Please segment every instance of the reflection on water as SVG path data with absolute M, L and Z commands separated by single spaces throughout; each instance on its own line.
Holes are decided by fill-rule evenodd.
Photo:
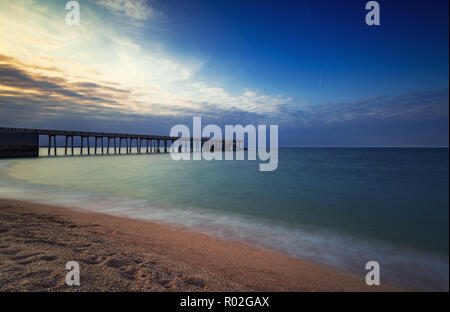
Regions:
M 123 155 L 127 154 L 127 148 L 122 146 L 121 148 L 112 146 L 109 147 L 109 150 L 105 145 L 103 149 L 100 147 L 94 148 L 96 147 L 83 147 L 83 149 L 77 147 L 71 148 L 70 145 L 67 149 L 64 147 L 57 147 L 56 149 L 53 147 L 49 148 L 47 147 L 39 149 L 39 157 L 54 156 L 62 156 L 99 155 L 115 155 L 119 154 Z M 157 152 L 156 148 L 149 148 L 147 153 L 147 146 L 142 146 L 140 154 L 153 153 Z M 134 154 L 139 154 L 137 147 L 132 147 L 129 153 Z M 159 147 L 160 153 L 164 153 L 164 147 Z

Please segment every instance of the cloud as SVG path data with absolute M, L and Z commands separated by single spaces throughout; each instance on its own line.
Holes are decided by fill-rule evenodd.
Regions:
M 173 125 L 181 123 L 191 125 L 192 116 L 201 116 L 203 124 L 278 124 L 280 128 L 280 144 L 286 146 L 396 146 L 400 145 L 407 146 L 445 146 L 448 141 L 448 91 L 432 92 L 417 92 L 391 98 L 379 96 L 348 102 L 333 102 L 315 106 L 279 98 L 272 99 L 272 107 L 266 111 L 257 110 L 253 111 L 247 106 L 236 105 L 245 98 L 250 104 L 257 99 L 263 101 L 265 96 L 252 91 L 233 97 L 220 88 L 208 88 L 201 84 L 193 88 L 193 93 L 206 94 L 202 101 L 187 100 L 176 96 L 167 103 L 156 101 L 139 102 L 133 92 L 119 85 L 88 81 L 80 82 L 73 82 L 67 79 L 51 77 L 27 71 L 27 67 L 9 57 L 7 63 L 0 61 L 0 125 L 5 126 L 76 129 L 112 131 L 167 134 Z M 218 105 L 213 101 L 216 96 L 225 101 L 223 105 Z M 131 109 L 129 105 L 123 105 L 124 102 L 133 104 L 138 109 Z M 159 93 L 158 89 L 145 91 Z M 145 106 L 143 114 L 141 106 Z M 0 60 L 6 59 L 0 55 Z
M 189 84 L 189 90 L 178 94 L 168 92 L 156 86 L 145 90 L 131 89 L 120 84 L 89 80 L 81 81 L 72 81 L 63 77 L 53 77 L 34 72 L 26 65 L 10 57 L 0 55 L 0 100 L 4 103 L 0 108 L 3 116 L 19 113 L 10 106 L 16 103 L 26 115 L 36 111 L 43 115 L 47 114 L 60 115 L 78 113 L 100 118 L 117 118 L 118 114 L 122 116 L 171 116 L 180 118 L 200 115 L 221 124 L 226 123 L 263 123 L 280 124 L 290 127 L 304 128 L 325 127 L 333 125 L 345 124 L 386 122 L 390 123 L 418 121 L 448 121 L 448 91 L 417 92 L 391 98 L 376 96 L 351 102 L 332 102 L 319 105 L 308 105 L 280 96 L 268 96 L 256 91 L 247 91 L 237 96 L 231 96 L 224 89 L 197 83 Z M 28 100 L 33 109 L 26 108 Z
M 153 13 L 153 9 L 147 4 L 145 0 L 99 0 L 95 3 L 106 8 L 110 11 L 118 15 L 123 16 L 129 17 L 134 19 L 143 21 L 147 20 L 151 17 Z
M 448 120 L 449 106 L 449 96 L 448 89 L 444 91 L 426 91 L 409 93 L 394 97 L 387 97 L 380 95 L 349 102 L 331 102 L 315 105 L 297 105 L 294 103 L 280 106 L 280 117 L 284 119 L 286 123 L 295 123 L 301 127 L 335 124 L 355 122 L 355 121 L 362 122 L 381 121 L 385 122 L 408 121 L 417 121 Z
M 61 77 L 52 77 L 30 71 L 27 65 L 20 62 L 11 57 L 5 57 L 0 54 L 0 104 L 0 114 L 10 119 L 14 116 L 39 116 L 39 118 L 72 116 L 73 115 L 103 119 L 127 118 L 131 116 L 136 120 L 138 115 L 144 118 L 151 116 L 158 116 L 189 117 L 199 114 L 219 122 L 223 118 L 230 118 L 239 122 L 236 117 L 241 116 L 240 122 L 244 121 L 244 116 L 248 117 L 247 120 L 252 120 L 252 116 L 263 116 L 263 112 L 257 112 L 250 109 L 259 101 L 263 101 L 267 97 L 256 92 L 247 91 L 241 96 L 232 97 L 221 88 L 209 88 L 201 84 L 192 87 L 190 96 L 167 93 L 163 89 L 155 88 L 140 90 L 130 90 L 119 85 L 106 82 L 80 81 L 74 81 Z M 218 94 L 224 102 L 220 105 L 216 102 Z M 194 100 L 194 94 L 200 95 L 207 94 Z M 269 107 L 265 112 L 269 114 L 274 108 Z M 246 102 L 248 106 L 238 106 L 242 102 Z M 273 99 L 273 105 L 278 105 L 277 99 Z M 141 101 L 141 97 L 145 97 L 145 101 Z
M 85 4 L 83 9 L 81 26 L 71 27 L 66 25 L 59 6 L 54 8 L 37 3 L 18 0 L 2 2 L 0 13 L 0 29 L 3 33 L 0 38 L 2 73 L 2 96 L 9 96 L 23 92 L 28 98 L 31 93 L 47 96 L 51 95 L 65 101 L 71 100 L 79 102 L 71 104 L 73 108 L 80 106 L 79 96 L 99 108 L 114 105 L 121 113 L 149 115 L 185 115 L 192 112 L 208 114 L 220 111 L 241 111 L 258 114 L 278 112 L 280 106 L 289 103 L 292 99 L 279 95 L 268 95 L 258 90 L 245 89 L 241 94 L 231 95 L 223 88 L 196 81 L 194 76 L 205 64 L 204 60 L 192 58 L 173 57 L 156 42 L 146 42 L 144 46 L 131 35 L 127 33 L 127 27 L 121 27 L 120 18 L 106 23 Z M 119 5 L 115 2 L 108 2 L 111 6 Z M 63 110 L 58 106 L 58 114 Z

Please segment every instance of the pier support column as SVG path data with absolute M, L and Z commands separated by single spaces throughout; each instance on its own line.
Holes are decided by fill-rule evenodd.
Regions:
M 116 139 L 118 138 L 115 137 L 113 138 L 114 142 L 114 154 L 117 154 L 116 143 Z
M 149 152 L 149 139 L 146 139 L 146 154 L 150 153 Z
M 124 138 L 119 138 L 119 154 L 121 154 L 122 140 Z M 126 147 L 126 153 L 128 153 L 128 147 Z
M 90 142 L 89 138 L 90 140 L 89 136 L 85 138 L 87 139 L 88 152 L 88 155 L 90 155 Z
M 164 153 L 167 153 L 167 140 L 164 140 Z
M 73 155 L 73 139 L 71 139 L 71 136 L 66 136 L 66 149 L 69 149 L 69 140 L 71 141 L 71 145 L 70 147 L 71 151 L 71 155 Z
M 53 136 L 54 148 L 54 156 L 57 156 L 57 151 L 56 140 L 56 136 Z
M 103 156 L 104 153 L 104 137 L 101 137 L 101 152 Z
M 67 151 L 68 141 L 68 136 L 65 136 L 65 155 L 67 155 Z
M 51 135 L 49 135 L 48 138 L 48 156 L 50 156 L 51 144 Z

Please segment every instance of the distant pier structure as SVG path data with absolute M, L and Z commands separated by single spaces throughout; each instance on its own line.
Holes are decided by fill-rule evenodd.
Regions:
M 178 147 L 178 152 L 199 152 L 203 149 L 228 151 L 245 150 L 243 140 L 229 139 L 191 138 L 152 135 L 81 131 L 38 129 L 0 127 L 0 158 L 33 157 L 39 157 L 39 137 L 44 136 L 48 137 L 48 156 L 69 156 L 74 155 L 74 147 L 80 148 L 80 155 L 154 154 L 165 153 L 175 148 L 173 143 L 177 140 L 183 141 L 184 144 Z M 61 137 L 65 143 L 57 146 L 56 137 Z M 79 138 L 80 143 L 79 146 L 74 146 L 74 138 Z M 57 147 L 64 148 L 64 152 L 60 150 L 58 155 Z M 132 151 L 133 143 L 135 143 L 135 152 Z M 126 148 L 122 153 L 122 147 Z M 94 142 L 92 145 L 92 138 Z

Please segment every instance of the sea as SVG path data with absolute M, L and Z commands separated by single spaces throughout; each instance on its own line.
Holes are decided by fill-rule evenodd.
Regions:
M 80 150 L 75 148 L 75 156 L 62 156 L 65 149 L 57 148 L 58 157 L 48 156 L 47 148 L 41 148 L 39 158 L 0 159 L 0 198 L 26 200 L 41 203 L 77 207 L 93 211 L 168 224 L 282 253 L 301 259 L 331 266 L 365 280 L 367 261 L 377 261 L 380 266 L 380 282 L 430 291 L 449 291 L 449 148 L 279 148 L 278 167 L 275 171 L 258 171 L 260 160 L 173 160 L 169 154 L 101 155 L 80 155 Z

